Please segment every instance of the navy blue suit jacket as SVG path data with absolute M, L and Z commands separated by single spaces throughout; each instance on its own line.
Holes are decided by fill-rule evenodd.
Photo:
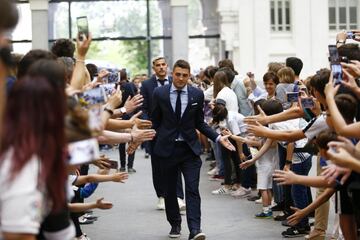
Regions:
M 199 156 L 201 153 L 201 147 L 196 130 L 198 130 L 211 140 L 215 142 L 218 134 L 209 127 L 204 121 L 204 114 L 203 110 L 204 102 L 204 96 L 202 91 L 189 85 L 188 86 L 188 104 L 184 112 L 180 121 L 177 120 L 170 101 L 170 90 L 171 84 L 154 89 L 152 103 L 153 107 L 151 116 L 153 124 L 153 127 L 156 131 L 155 143 L 153 151 L 157 155 L 161 157 L 170 157 L 174 151 L 175 144 L 175 140 L 179 131 L 184 140 L 189 146 L 195 155 Z
M 142 118 L 145 119 L 149 120 L 151 116 L 152 106 L 152 99 L 154 90 L 158 87 L 158 84 L 155 73 L 150 79 L 145 80 L 142 84 L 140 89 L 140 93 L 143 97 L 144 99 L 141 110 L 142 110 L 143 113 Z M 172 80 L 170 76 L 169 75 L 169 79 L 168 79 L 171 85 Z

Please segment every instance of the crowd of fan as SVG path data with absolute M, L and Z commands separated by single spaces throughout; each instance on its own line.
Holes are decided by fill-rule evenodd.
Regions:
M 306 235 L 308 239 L 324 239 L 328 225 L 329 199 L 334 195 L 337 217 L 334 238 L 357 239 L 360 207 L 360 149 L 357 143 L 360 137 L 359 112 L 360 86 L 360 50 L 357 44 L 346 44 L 346 33 L 340 32 L 336 38 L 339 55 L 348 61 L 341 63 L 343 75 L 340 83 L 334 84 L 332 71 L 324 67 L 311 76 L 299 77 L 304 64 L 299 58 L 291 57 L 284 59 L 285 63 L 270 62 L 261 82 L 250 71 L 244 78 L 238 74 L 230 60 L 221 60 L 217 66 L 208 66 L 190 79 L 190 84 L 203 90 L 205 98 L 204 112 L 206 121 L 219 133 L 229 136 L 237 151 L 229 151 L 217 143 L 211 143 L 199 133 L 199 139 L 211 163 L 210 180 L 220 181 L 222 185 L 211 194 L 246 198 L 262 203 L 262 207 L 254 217 L 278 220 L 288 228 L 280 234 L 284 237 L 294 237 Z M 140 119 L 143 97 L 139 94 L 142 82 L 148 76 L 138 75 L 129 81 L 125 70 L 118 71 L 115 75 L 106 69 L 100 69 L 92 64 L 85 65 L 86 55 L 91 43 L 91 35 L 82 37 L 81 41 L 78 37 L 75 45 L 71 40 L 63 39 L 55 42 L 51 51 L 32 50 L 23 56 L 11 54 L 1 39 L 0 64 L 0 79 L 6 79 L 6 101 L 1 100 L 0 177 L 0 239 L 74 239 L 89 239 L 81 230 L 80 224 L 95 220 L 89 209 L 110 209 L 113 204 L 100 198 L 95 202 L 84 202 L 97 188 L 98 183 L 110 181 L 123 183 L 127 179 L 125 155 L 128 155 L 127 173 L 136 172 L 133 166 L 135 151 L 139 145 L 154 138 L 155 134 L 151 121 Z M 16 25 L 18 16 L 15 7 L 6 0 L 0 0 L 1 5 L 8 15 L 0 18 L 0 31 L 11 29 Z M 93 89 L 105 89 L 112 77 L 116 78 L 115 87 L 105 94 L 105 102 L 90 103 L 80 97 Z M 98 144 L 119 144 L 120 168 L 104 154 L 100 156 L 95 152 Z M 98 166 L 98 174 L 89 174 L 89 163 Z M 315 216 L 314 228 L 310 231 L 309 216 Z M 317 188 L 317 197 L 312 199 L 310 187 Z M 308 176 L 311 167 L 316 168 L 317 176 Z M 250 196 L 253 188 L 258 188 L 258 196 Z M 360 32 L 355 32 L 355 40 L 360 40 Z M 274 211 L 283 211 L 278 216 L 272 216 Z M 111 168 L 117 169 L 116 173 L 109 173 Z
M 280 234 L 284 237 L 297 237 L 306 235 L 306 239 L 324 239 L 327 230 L 329 210 L 329 199 L 334 195 L 336 217 L 334 225 L 333 239 L 357 239 L 358 233 L 360 193 L 359 163 L 360 149 L 357 144 L 359 136 L 359 108 L 360 86 L 359 82 L 360 72 L 360 49 L 356 43 L 345 43 L 347 36 L 346 32 L 340 32 L 336 38 L 336 44 L 342 68 L 342 80 L 336 84 L 331 71 L 324 67 L 312 75 L 300 79 L 300 74 L 304 64 L 299 58 L 291 57 L 284 59 L 285 64 L 271 61 L 268 65 L 268 70 L 263 76 L 263 89 L 250 71 L 246 77 L 239 76 L 230 60 L 221 60 L 217 66 L 209 66 L 198 75 L 208 104 L 205 108 L 206 119 L 213 128 L 224 135 L 229 135 L 233 143 L 237 148 L 237 152 L 230 152 L 217 143 L 210 145 L 201 137 L 205 152 L 212 149 L 209 159 L 216 159 L 211 165 L 212 169 L 208 172 L 211 180 L 221 181 L 221 187 L 211 192 L 216 195 L 230 195 L 237 198 L 244 198 L 261 203 L 263 207 L 254 217 L 265 219 L 272 218 L 288 228 Z M 310 187 L 317 188 L 316 200 L 312 199 Z M 310 231 L 309 217 L 315 217 L 314 228 Z M 308 176 L 311 167 L 316 168 L 317 176 Z M 258 196 L 250 196 L 252 188 L 258 188 Z M 355 31 L 355 40 L 359 40 L 360 33 Z M 274 211 L 282 211 L 278 216 L 272 216 Z M 317 166 L 311 166 L 314 161 Z

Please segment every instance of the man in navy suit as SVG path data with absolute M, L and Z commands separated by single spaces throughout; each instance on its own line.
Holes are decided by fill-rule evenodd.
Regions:
M 151 120 L 152 99 L 153 93 L 155 89 L 161 86 L 170 84 L 172 82 L 172 78 L 167 75 L 167 70 L 168 66 L 164 57 L 158 57 L 153 59 L 152 64 L 153 69 L 155 74 L 149 79 L 143 82 L 141 87 L 140 92 L 144 99 L 142 107 L 143 118 L 147 120 Z M 156 154 L 152 150 L 153 145 L 153 141 L 148 142 L 150 148 L 152 169 L 153 183 L 158 199 L 157 209 L 164 210 L 165 208 L 163 182 L 161 178 L 160 166 Z M 177 194 L 180 207 L 181 210 L 185 210 L 185 204 L 182 199 L 184 198 L 182 187 L 181 174 L 179 174 L 179 178 L 177 190 Z
M 181 217 L 176 196 L 176 187 L 178 179 L 177 174 L 180 169 L 185 179 L 185 188 L 187 219 L 188 227 L 190 232 L 189 239 L 202 240 L 206 238 L 204 233 L 201 230 L 201 218 L 199 184 L 200 170 L 202 163 L 200 158 L 201 150 L 201 145 L 198 139 L 196 130 L 198 130 L 203 134 L 214 142 L 218 141 L 230 150 L 234 150 L 234 146 L 228 141 L 227 137 L 219 135 L 210 128 L 204 121 L 203 104 L 204 106 L 204 96 L 202 91 L 187 84 L 190 77 L 190 67 L 189 63 L 183 60 L 178 60 L 174 65 L 172 74 L 173 78 L 172 84 L 160 87 L 155 89 L 153 95 L 153 110 L 151 115 L 154 128 L 157 132 L 153 151 L 157 153 L 160 163 L 161 171 L 165 186 L 165 202 L 167 219 L 171 226 L 171 230 L 169 234 L 169 238 L 176 238 L 180 236 L 181 226 Z

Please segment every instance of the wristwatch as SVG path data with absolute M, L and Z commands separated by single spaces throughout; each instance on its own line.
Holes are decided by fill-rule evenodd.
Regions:
M 120 110 L 120 111 L 122 114 L 126 114 L 127 111 L 125 107 L 121 107 Z
M 290 160 L 286 160 L 285 163 L 288 164 L 292 164 L 292 161 Z

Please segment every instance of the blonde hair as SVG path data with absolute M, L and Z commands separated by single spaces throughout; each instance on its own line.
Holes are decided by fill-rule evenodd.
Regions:
M 284 67 L 285 67 L 285 65 L 281 63 L 277 62 L 270 62 L 268 65 L 268 71 L 274 72 L 276 75 L 280 69 Z
M 295 74 L 293 70 L 289 67 L 284 67 L 280 69 L 277 74 L 279 78 L 280 83 L 294 83 L 295 81 Z

